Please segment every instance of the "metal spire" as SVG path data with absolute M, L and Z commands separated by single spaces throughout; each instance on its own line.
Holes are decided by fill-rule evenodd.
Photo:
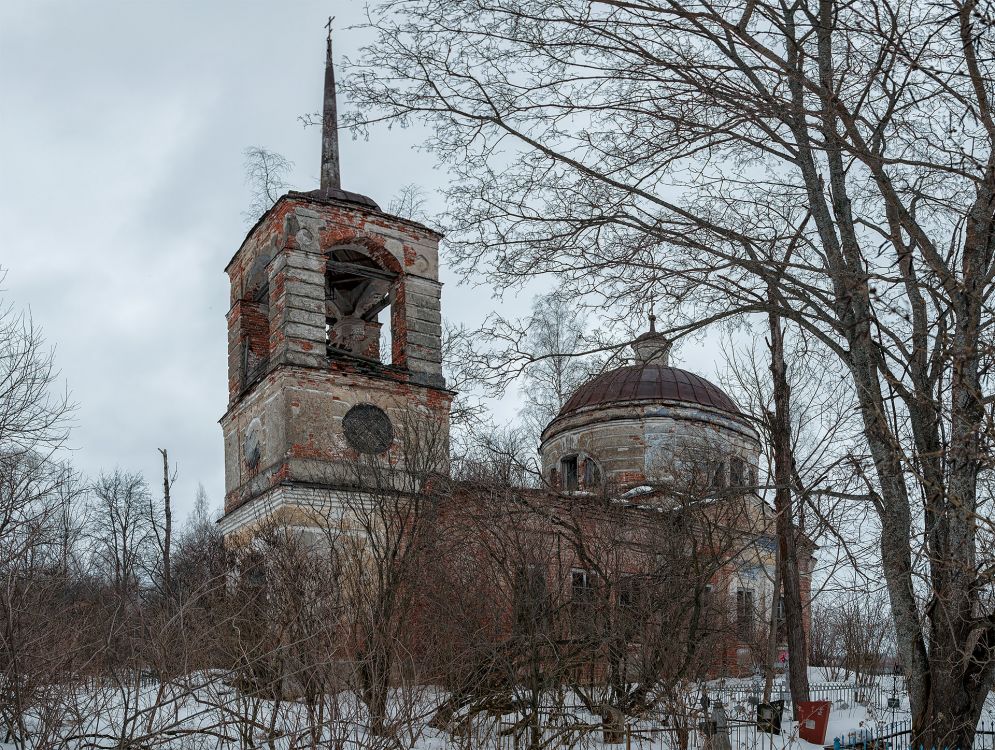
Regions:
M 321 177 L 320 186 L 322 192 L 341 189 L 336 98 L 332 43 L 332 23 L 335 17 L 330 17 L 327 24 L 326 63 L 325 68 L 322 131 Z

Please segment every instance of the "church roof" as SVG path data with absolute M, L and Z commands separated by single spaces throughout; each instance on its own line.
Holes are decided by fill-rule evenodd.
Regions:
M 584 408 L 633 401 L 679 401 L 718 409 L 739 417 L 743 414 L 729 396 L 719 388 L 702 377 L 682 369 L 651 361 L 618 368 L 595 377 L 577 389 L 560 410 L 559 417 Z
M 382 212 L 380 206 L 371 198 L 362 194 L 357 193 L 339 188 L 328 188 L 308 191 L 304 194 L 317 199 L 327 201 L 337 201 L 355 204 L 361 207 L 371 209 Z M 289 191 L 292 193 L 298 192 L 296 191 Z

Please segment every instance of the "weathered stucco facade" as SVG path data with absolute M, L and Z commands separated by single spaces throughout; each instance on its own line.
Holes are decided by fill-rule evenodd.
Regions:
M 699 376 L 669 365 L 669 342 L 654 331 L 651 322 L 651 330 L 634 342 L 635 363 L 600 375 L 581 386 L 542 433 L 540 450 L 544 475 L 552 485 L 565 489 L 591 489 L 605 481 L 622 490 L 638 484 L 683 483 L 690 481 L 706 486 L 755 486 L 760 438 L 726 393 Z
M 726 516 L 717 525 L 736 527 L 735 543 L 708 553 L 724 561 L 709 577 L 708 592 L 718 604 L 715 613 L 724 623 L 712 666 L 716 674 L 748 674 L 768 654 L 767 634 L 772 623 L 780 629 L 775 591 L 777 545 L 773 511 L 762 499 L 758 490 L 760 440 L 753 426 L 727 394 L 701 376 L 669 365 L 670 342 L 656 332 L 652 316 L 649 330 L 633 343 L 634 362 L 594 377 L 572 394 L 556 417 L 542 432 L 540 450 L 543 474 L 551 487 L 579 504 L 600 496 L 629 508 L 633 521 L 649 509 L 698 517 L 700 531 L 714 508 Z M 812 546 L 803 539 L 802 586 L 805 603 L 810 595 Z
M 383 451 L 366 451 L 387 455 L 396 469 L 404 469 L 399 435 L 416 425 L 446 437 L 451 396 L 441 373 L 441 286 L 438 281 L 438 234 L 425 226 L 383 213 L 371 201 L 347 192 L 291 193 L 279 199 L 250 232 L 227 268 L 231 284 L 231 306 L 228 317 L 229 407 L 221 421 L 225 442 L 226 492 L 224 531 L 230 532 L 259 516 L 258 509 L 289 501 L 288 489 L 298 485 L 333 493 L 354 483 L 354 466 L 363 447 L 350 442 L 342 421 L 354 406 L 374 407 L 389 419 L 390 442 Z M 380 308 L 389 313 L 391 352 L 380 354 Z
M 722 411 L 697 404 L 676 401 L 666 402 L 641 400 L 621 403 L 607 403 L 560 415 L 544 432 L 541 452 L 545 475 L 558 483 L 563 473 L 560 463 L 565 456 L 581 456 L 580 461 L 593 460 L 597 463 L 604 478 L 621 486 L 676 481 L 690 464 L 697 463 L 707 454 L 715 464 L 738 456 L 755 476 L 759 442 L 750 428 Z
M 257 221 L 226 268 L 231 286 L 228 326 L 228 408 L 221 420 L 224 439 L 226 491 L 222 531 L 230 538 L 249 532 L 264 519 L 274 518 L 299 529 L 333 520 L 347 529 L 346 502 L 387 490 L 389 497 L 422 497 L 426 488 L 444 486 L 457 511 L 474 488 L 437 481 L 447 476 L 449 418 L 452 396 L 443 379 L 439 233 L 419 223 L 387 214 L 372 199 L 340 189 L 334 114 L 334 79 L 329 62 L 327 71 L 321 189 L 284 195 Z M 534 561 L 551 579 L 549 589 L 572 597 L 574 582 L 594 575 L 561 535 L 564 525 L 550 523 L 551 513 L 561 513 L 596 537 L 618 537 L 624 548 L 610 605 L 618 607 L 621 587 L 649 574 L 665 546 L 673 547 L 676 561 L 709 524 L 724 530 L 725 546 L 702 542 L 699 552 L 713 564 L 698 583 L 722 599 L 712 607 L 733 629 L 718 648 L 725 668 L 747 669 L 752 643 L 735 635 L 771 619 L 775 559 L 771 510 L 756 491 L 760 445 L 756 432 L 727 394 L 699 376 L 669 365 L 669 341 L 655 332 L 651 316 L 650 331 L 633 342 L 635 362 L 595 377 L 575 392 L 540 437 L 545 488 L 504 488 L 540 506 L 534 547 L 538 551 L 561 550 L 555 559 Z M 364 458 L 375 458 L 390 478 L 386 485 L 360 473 Z M 810 570 L 804 570 L 801 583 L 807 600 Z

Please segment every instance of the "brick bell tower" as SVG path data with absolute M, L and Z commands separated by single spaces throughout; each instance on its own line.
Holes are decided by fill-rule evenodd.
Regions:
M 441 367 L 441 323 L 438 245 L 442 235 L 416 222 L 385 213 L 371 198 L 341 189 L 332 42 L 329 31 L 326 54 L 322 139 L 321 184 L 317 191 L 286 193 L 257 221 L 226 268 L 231 284 L 231 306 L 227 315 L 229 404 L 221 423 L 224 436 L 226 479 L 225 514 L 220 523 L 225 535 L 248 528 L 273 512 L 292 518 L 317 505 L 334 508 L 342 492 L 361 491 L 360 458 L 378 457 L 395 472 L 405 471 L 404 435 L 413 423 L 433 432 L 433 445 L 447 445 L 452 393 L 446 389 Z

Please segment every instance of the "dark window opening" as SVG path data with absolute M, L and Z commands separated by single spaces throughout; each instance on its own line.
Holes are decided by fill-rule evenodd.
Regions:
M 701 611 L 700 618 L 702 631 L 708 634 L 714 625 L 718 625 L 715 608 L 715 600 L 714 589 L 711 584 L 706 584 L 703 589 L 701 595 Z
M 652 606 L 653 591 L 651 577 L 644 575 L 628 575 L 619 580 L 618 595 L 618 603 L 621 608 L 646 614 Z
M 573 569 L 571 573 L 571 612 L 572 618 L 580 633 L 593 630 L 598 609 L 594 606 L 596 593 L 593 574 L 585 570 Z
M 516 571 L 513 582 L 513 629 L 516 634 L 522 634 L 531 633 L 542 629 L 545 624 L 549 614 L 549 602 L 544 572 L 540 566 L 527 566 Z
M 738 636 L 741 641 L 748 642 L 752 641 L 754 636 L 755 626 L 754 592 L 748 589 L 739 589 L 737 592 L 736 602 L 737 606 L 737 630 Z
M 746 481 L 746 469 L 744 461 L 738 457 L 733 457 L 730 461 L 730 486 L 735 487 L 741 487 L 745 485 Z
M 589 603 L 593 601 L 594 597 L 594 587 L 592 577 L 588 571 L 575 569 L 571 573 L 571 585 L 572 601 L 579 603 Z
M 723 489 L 726 485 L 726 479 L 725 466 L 724 462 L 718 462 L 713 464 L 709 473 L 709 489 Z
M 619 611 L 619 620 L 623 633 L 623 637 L 628 641 L 633 642 L 639 640 L 638 635 L 641 629 L 641 625 L 646 623 L 645 601 L 646 595 L 642 576 L 630 575 L 624 577 L 619 581 L 617 598 Z
M 596 462 L 588 456 L 584 461 L 584 486 L 588 489 L 595 487 L 601 483 L 601 474 L 600 469 Z
M 637 589 L 633 576 L 627 576 L 619 581 L 618 592 L 618 603 L 621 608 L 628 609 L 636 608 L 638 596 Z
M 578 461 L 576 456 L 571 456 L 561 459 L 562 487 L 563 491 L 576 491 L 578 488 Z

